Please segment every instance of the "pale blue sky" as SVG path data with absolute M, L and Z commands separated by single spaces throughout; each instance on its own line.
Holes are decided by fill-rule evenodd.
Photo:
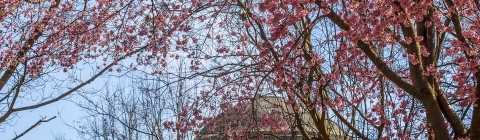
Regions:
M 2 134 L 1 138 L 11 139 L 15 137 L 15 133 L 19 134 L 20 133 L 27 129 L 32 125 L 36 123 L 41 117 L 39 116 L 46 116 L 46 118 L 50 118 L 54 116 L 58 117 L 49 122 L 45 122 L 33 129 L 22 137 L 21 136 L 20 140 L 54 140 L 54 135 L 61 134 L 65 134 L 67 139 L 77 139 L 76 135 L 76 131 L 63 124 L 62 123 L 62 119 L 69 123 L 80 117 L 82 113 L 80 109 L 75 105 L 67 101 L 61 101 L 50 105 L 48 105 L 42 108 L 37 109 L 33 111 L 26 111 L 19 113 L 20 118 L 16 118 L 17 122 L 15 126 L 10 126 L 6 127 L 6 131 Z
M 85 120 L 82 119 L 87 113 L 75 104 L 84 101 L 75 91 L 72 95 L 65 99 L 39 108 L 34 110 L 29 110 L 17 113 L 19 117 L 13 119 L 17 122 L 12 126 L 5 126 L 5 132 L 0 132 L 0 140 L 13 138 L 37 122 L 42 117 L 50 118 L 54 116 L 58 117 L 48 122 L 44 122 L 19 139 L 20 140 L 54 140 L 57 135 L 64 135 L 64 138 L 75 140 L 80 138 L 76 130 L 66 125 L 72 125 L 78 127 L 79 125 L 86 124 Z M 125 77 L 116 77 L 123 74 L 127 71 L 124 70 L 121 74 L 115 71 L 105 73 L 94 81 L 79 90 L 89 90 L 105 88 L 105 84 L 114 85 L 120 82 L 131 82 Z M 53 74 L 56 78 L 66 79 L 67 75 L 73 75 L 83 81 L 85 81 L 94 74 L 95 70 L 92 70 L 92 65 L 83 65 L 81 61 L 76 67 L 77 71 L 69 71 L 68 74 L 61 72 Z M 55 96 L 65 92 L 68 89 L 58 90 L 51 87 L 46 87 L 45 93 L 51 93 Z M 177 61 L 169 58 L 169 69 L 175 69 Z M 129 58 L 119 63 L 127 66 L 136 59 Z M 34 104 L 31 102 L 24 102 L 15 104 L 16 108 Z M 152 70 L 147 67 L 139 67 L 139 70 L 148 72 Z M 173 53 L 180 54 L 184 59 L 186 54 L 181 52 L 171 52 Z M 72 87 L 78 85 L 78 84 L 69 84 L 68 87 Z M 99 92 L 95 94 L 101 94 L 105 92 Z M 95 97 L 90 96 L 93 101 Z M 97 62 L 102 62 L 101 60 L 97 60 Z M 79 124 L 78 121 L 82 121 Z
M 15 137 L 15 133 L 19 134 L 34 124 L 43 117 L 50 118 L 54 116 L 58 117 L 48 122 L 44 122 L 40 125 L 33 129 L 24 136 L 19 139 L 22 140 L 53 140 L 55 135 L 60 135 L 64 134 L 66 139 L 78 139 L 76 130 L 70 128 L 63 123 L 71 124 L 75 124 L 74 122 L 81 119 L 83 115 L 82 109 L 70 101 L 80 101 L 81 98 L 74 93 L 70 96 L 64 100 L 61 100 L 57 102 L 44 106 L 34 110 L 30 110 L 19 112 L 17 117 L 13 118 L 16 122 L 14 126 L 5 126 L 5 132 L 0 133 L 1 138 L 11 139 Z M 82 89 L 101 88 L 104 84 L 106 79 L 105 77 L 101 77 L 96 80 Z M 88 77 L 92 71 L 83 70 L 74 75 L 83 75 L 84 79 Z M 53 92 L 53 95 L 58 95 L 58 92 L 54 91 L 46 91 L 53 87 L 47 87 L 45 93 Z M 15 106 L 19 107 L 27 105 L 31 105 L 31 102 L 27 103 L 20 103 Z M 66 77 L 65 74 L 56 74 L 59 78 Z M 63 90 L 64 93 L 67 90 Z

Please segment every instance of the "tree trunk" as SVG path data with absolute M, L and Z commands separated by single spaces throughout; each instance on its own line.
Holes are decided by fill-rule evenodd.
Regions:
M 474 102 L 474 107 L 472 117 L 470 132 L 470 139 L 475 140 L 476 140 L 480 139 L 480 108 L 479 103 L 480 105 L 480 101 L 478 98 L 476 102 Z
M 434 139 L 443 140 L 450 140 L 451 138 L 451 136 L 450 136 L 443 116 L 439 105 L 435 97 L 435 96 L 430 97 L 430 98 L 423 102 L 423 104 L 425 107 L 427 120 L 428 122 L 428 127 L 429 125 L 431 130 L 432 128 L 434 135 Z

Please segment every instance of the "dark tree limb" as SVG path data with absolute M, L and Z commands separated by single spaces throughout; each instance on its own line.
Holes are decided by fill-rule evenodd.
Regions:
M 47 117 L 42 117 L 42 119 L 41 119 L 35 123 L 35 124 L 31 126 L 26 130 L 18 135 L 11 140 L 16 140 L 21 137 L 25 135 L 27 133 L 34 128 L 38 126 L 42 123 L 44 122 L 48 122 L 56 118 L 56 116 L 54 116 L 48 119 L 44 119 Z

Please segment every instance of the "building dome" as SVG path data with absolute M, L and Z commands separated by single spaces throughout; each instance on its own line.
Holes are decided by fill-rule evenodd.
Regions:
M 277 140 L 281 140 L 302 139 L 303 135 L 301 132 L 307 132 L 310 137 L 318 138 L 318 131 L 316 125 L 311 116 L 304 106 L 297 109 L 295 109 L 290 105 L 286 105 L 286 98 L 272 97 L 261 97 L 249 102 L 226 109 L 221 113 L 213 118 L 205 127 L 201 129 L 195 140 L 213 140 L 236 139 L 254 139 Z M 350 140 L 340 127 L 332 121 L 328 120 L 325 120 L 322 126 L 324 126 L 328 132 L 330 139 L 335 140 Z M 294 110 L 298 110 L 296 115 Z

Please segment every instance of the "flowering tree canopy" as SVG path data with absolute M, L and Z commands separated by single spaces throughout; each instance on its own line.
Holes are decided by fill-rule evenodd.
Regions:
M 175 31 L 185 31 L 189 28 L 180 24 L 188 16 L 187 11 L 167 1 L 159 3 L 152 1 L 109 1 L 55 0 L 51 1 L 41 0 L 13 0 L 0 2 L 0 20 L 1 24 L 0 31 L 0 76 L 0 100 L 1 104 L 0 115 L 0 123 L 3 125 L 13 118 L 15 113 L 44 106 L 62 99 L 91 82 L 107 71 L 122 72 L 118 65 L 126 58 L 136 56 L 138 63 L 131 63 L 130 67 L 134 68 L 139 65 L 166 66 L 165 58 L 172 44 L 168 38 L 172 36 Z M 68 90 L 59 94 L 39 94 L 47 88 L 65 87 L 62 76 L 55 76 L 55 74 L 62 73 L 74 72 L 82 65 L 91 65 L 94 73 L 89 79 L 74 80 L 69 77 L 69 81 L 77 85 L 69 85 Z
M 480 111 L 478 104 L 480 91 L 478 68 L 479 24 L 478 16 L 479 12 L 478 1 L 400 1 L 357 1 L 319 0 L 287 1 L 273 0 L 246 1 L 239 0 L 225 3 L 221 9 L 239 9 L 237 16 L 242 21 L 243 29 L 230 32 L 230 37 L 240 33 L 239 38 L 246 37 L 245 41 L 240 40 L 240 49 L 254 49 L 250 51 L 251 60 L 247 62 L 254 64 L 256 69 L 243 68 L 241 73 L 224 72 L 219 77 L 224 83 L 239 82 L 234 84 L 225 84 L 228 90 L 221 90 L 219 85 L 213 90 L 221 92 L 221 97 L 237 98 L 241 100 L 256 98 L 262 94 L 268 94 L 265 85 L 272 85 L 274 95 L 288 98 L 287 104 L 299 107 L 299 103 L 309 108 L 311 117 L 316 121 L 318 134 L 307 139 L 320 138 L 327 139 L 329 134 L 325 132 L 325 118 L 334 118 L 354 137 L 364 139 L 387 139 L 391 138 L 410 139 L 429 137 L 441 139 L 461 138 L 479 139 Z M 227 55 L 240 57 L 239 51 L 230 51 Z M 219 22 L 236 22 L 228 19 L 224 19 Z M 248 77 L 243 81 L 234 77 Z M 372 131 L 364 131 L 365 127 Z
M 190 61 L 191 76 L 181 77 L 186 80 L 196 77 L 204 77 L 206 89 L 190 94 L 196 101 L 184 107 L 176 121 L 164 122 L 165 127 L 183 133 L 196 132 L 214 118 L 206 109 L 232 113 L 230 107 L 248 104 L 263 96 L 278 96 L 288 99 L 285 103 L 293 108 L 305 108 L 315 125 L 314 133 L 308 132 L 300 126 L 304 114 L 292 113 L 294 119 L 289 123 L 302 134 L 304 139 L 331 139 L 325 124 L 330 120 L 335 121 L 351 138 L 370 139 L 414 139 L 419 138 L 454 139 L 480 139 L 480 83 L 479 62 L 480 2 L 476 0 L 439 1 L 425 0 L 378 0 L 372 1 L 350 0 L 228 0 L 134 1 L 90 1 L 62 0 L 50 1 L 0 1 L 1 35 L 0 66 L 0 89 L 6 93 L 0 95 L 1 106 L 0 123 L 5 122 L 13 113 L 43 106 L 62 99 L 107 71 L 122 71 L 114 67 L 126 58 L 136 58 L 135 62 L 127 65 L 133 69 L 137 66 L 151 66 L 157 68 L 151 74 L 165 74 L 162 69 L 168 65 L 167 57 L 177 58 L 184 57 Z M 67 72 L 76 68 L 81 62 L 91 64 L 98 70 L 97 74 L 64 93 L 52 98 L 46 98 L 40 103 L 23 107 L 15 106 L 30 81 L 45 79 L 45 74 L 56 70 Z M 246 112 L 237 108 L 238 113 Z

